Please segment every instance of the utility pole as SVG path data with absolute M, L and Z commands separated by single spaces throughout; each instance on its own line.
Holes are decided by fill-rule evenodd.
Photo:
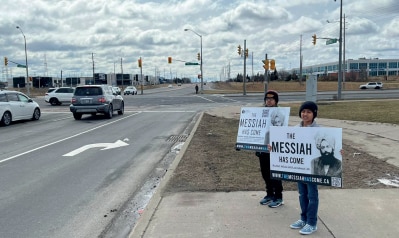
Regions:
M 264 94 L 265 96 L 268 90 L 268 78 L 267 73 L 268 75 L 268 69 L 265 68 L 264 79 L 265 83 L 264 84 Z M 265 61 L 267 61 L 267 54 L 265 54 Z
M 299 78 L 300 76 L 299 81 L 301 85 L 302 83 L 302 65 L 303 61 L 302 63 L 303 58 L 302 53 L 302 35 L 300 35 L 300 73 L 298 74 L 300 74 Z
M 95 79 L 95 73 L 94 58 L 94 53 L 92 53 L 92 64 L 93 78 L 93 84 L 95 84 L 95 81 L 94 83 Z
M 244 40 L 244 54 L 243 52 L 244 58 L 244 68 L 243 73 L 244 71 L 243 80 L 243 95 L 246 95 L 246 40 Z
M 341 100 L 342 82 L 342 42 L 343 44 L 342 39 L 342 0 L 340 0 L 340 21 L 339 38 L 339 54 L 338 71 L 338 87 L 337 100 Z
M 123 89 L 124 83 L 123 82 L 124 78 L 123 75 L 123 69 L 122 58 L 120 59 L 121 61 L 121 73 L 122 81 L 121 86 L 122 84 L 122 91 Z

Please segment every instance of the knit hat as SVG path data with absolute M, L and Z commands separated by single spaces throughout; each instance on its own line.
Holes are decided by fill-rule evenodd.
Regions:
M 275 100 L 276 104 L 278 103 L 279 99 L 278 92 L 273 90 L 268 90 L 266 94 L 265 95 L 264 100 L 265 102 L 267 98 L 273 98 Z
M 308 109 L 312 111 L 313 113 L 313 118 L 316 118 L 317 116 L 318 107 L 317 104 L 311 101 L 307 101 L 305 102 L 301 105 L 301 106 L 299 110 L 299 117 L 301 117 L 301 113 L 304 109 Z

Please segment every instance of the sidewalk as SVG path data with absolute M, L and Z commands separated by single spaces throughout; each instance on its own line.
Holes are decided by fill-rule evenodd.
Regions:
M 167 173 L 160 187 L 147 206 L 130 236 L 131 238 L 140 237 L 148 238 L 169 237 L 249 237 L 300 237 L 298 230 L 289 229 L 289 224 L 299 219 L 300 210 L 297 191 L 284 191 L 284 199 L 285 205 L 274 209 L 259 204 L 259 198 L 264 196 L 264 191 L 240 192 L 220 193 L 193 192 L 169 194 L 165 196 L 162 193 L 162 186 L 166 184 L 182 156 L 190 140 L 191 136 L 184 145 L 180 154 Z M 399 225 L 398 221 L 399 207 L 399 190 L 393 186 L 387 189 L 325 189 L 319 190 L 320 203 L 318 217 L 318 231 L 310 236 L 312 237 L 397 237 L 399 233 Z M 394 165 L 399 166 L 399 150 L 397 146 L 399 139 L 399 126 L 379 123 L 345 121 L 317 118 L 318 123 L 323 126 L 343 128 L 343 140 L 348 140 L 355 144 L 361 150 L 371 154 Z M 212 115 L 227 117 L 239 117 L 240 107 L 217 108 L 206 112 Z M 290 117 L 290 125 L 299 124 L 300 118 Z

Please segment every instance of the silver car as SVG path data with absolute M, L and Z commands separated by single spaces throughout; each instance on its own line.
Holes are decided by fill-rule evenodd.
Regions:
M 80 120 L 83 114 L 88 114 L 95 115 L 98 113 L 104 114 L 108 119 L 112 118 L 114 111 L 117 111 L 120 116 L 124 113 L 124 101 L 121 95 L 117 95 L 116 93 L 113 93 L 112 87 L 107 85 L 85 85 L 76 87 L 74 94 L 71 101 L 70 110 L 76 120 Z
M 16 91 L 10 91 L 6 90 L 4 91 L 0 91 L 0 124 L 4 126 L 8 126 L 13 122 L 19 120 L 39 120 L 41 115 L 41 111 L 39 105 L 34 101 L 23 93 Z

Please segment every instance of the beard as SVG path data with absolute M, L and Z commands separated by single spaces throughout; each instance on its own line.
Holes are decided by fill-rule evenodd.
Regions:
M 331 165 L 330 166 L 334 164 L 335 161 L 334 152 L 333 150 L 330 154 L 330 152 L 324 152 L 320 151 L 321 155 L 321 159 L 323 163 L 323 164 L 327 165 Z

